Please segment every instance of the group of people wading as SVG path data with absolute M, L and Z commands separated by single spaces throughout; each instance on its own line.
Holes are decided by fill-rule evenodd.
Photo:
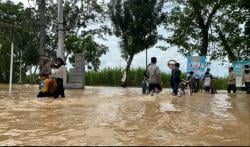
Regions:
M 58 58 L 54 61 L 50 60 L 49 58 L 44 56 L 45 57 L 41 57 L 40 64 L 39 83 L 39 87 L 40 91 L 37 97 L 52 97 L 57 98 L 60 96 L 65 98 L 64 87 L 66 85 L 67 77 L 67 73 L 66 69 L 65 64 L 62 58 Z M 168 65 L 171 70 L 170 84 L 172 88 L 172 94 L 175 96 L 191 95 L 194 92 L 202 91 L 203 87 L 206 92 L 210 92 L 213 94 L 217 93 L 215 86 L 215 77 L 210 73 L 210 69 L 208 68 L 205 73 L 203 79 L 202 77 L 203 82 L 203 86 L 200 86 L 200 77 L 196 75 L 195 76 L 193 71 L 189 72 L 188 76 L 184 79 L 181 79 L 181 75 L 180 64 L 176 62 Z M 144 73 L 144 79 L 141 85 L 142 87 L 142 93 L 146 94 L 150 93 L 152 96 L 161 92 L 163 88 L 163 83 L 161 77 L 161 72 L 159 68 L 156 64 L 157 64 L 157 58 L 152 56 L 151 62 L 147 67 L 146 71 Z M 228 94 L 232 90 L 235 94 L 236 90 L 236 75 L 233 70 L 233 66 L 229 68 L 228 83 Z M 245 84 L 246 90 L 249 95 L 250 93 L 250 78 L 249 65 L 245 65 L 243 74 L 242 79 L 242 84 Z M 52 74 L 52 68 L 54 71 Z
M 41 57 L 40 64 L 39 83 L 39 87 L 40 91 L 37 96 L 38 97 L 51 97 L 58 98 L 60 95 L 63 99 L 65 96 L 64 89 L 64 85 L 66 85 L 67 78 L 67 74 L 65 64 L 62 58 L 60 58 L 60 57 L 55 60 L 54 61 L 49 59 L 50 58 L 43 56 L 45 57 Z M 53 70 L 54 72 L 51 71 Z
M 210 72 L 210 68 L 207 68 L 206 72 L 202 78 L 197 75 L 194 75 L 194 72 L 192 71 L 189 72 L 185 79 L 181 79 L 181 75 L 180 64 L 176 62 L 173 63 L 169 65 L 168 65 L 171 70 L 170 85 L 172 89 L 172 94 L 175 96 L 191 95 L 194 92 L 198 92 L 203 90 L 204 88 L 205 92 L 214 94 L 217 93 L 215 83 L 216 77 L 213 76 Z M 155 57 L 151 57 L 151 62 L 147 67 L 146 71 L 144 73 L 144 78 L 141 84 L 143 94 L 151 94 L 151 97 L 152 96 L 161 92 L 163 88 L 163 83 L 161 77 L 161 72 L 159 68 L 160 67 L 156 65 L 157 61 L 157 58 Z M 233 71 L 233 67 L 229 67 L 228 85 L 228 89 L 227 87 L 228 93 L 230 93 L 232 89 L 235 94 L 236 90 L 236 76 L 234 72 Z M 245 84 L 246 90 L 249 95 L 250 91 L 250 79 L 249 66 L 245 64 L 242 80 L 242 84 Z M 203 81 L 203 86 L 200 85 L 201 81 Z

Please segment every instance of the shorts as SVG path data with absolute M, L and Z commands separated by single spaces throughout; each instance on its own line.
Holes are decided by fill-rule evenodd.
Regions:
M 159 89 L 157 90 L 162 90 L 162 88 L 160 84 L 149 84 L 149 91 L 150 93 L 153 89 L 155 93 L 155 88 Z
M 204 87 L 205 91 L 209 92 L 211 87 L 210 86 L 206 86 Z

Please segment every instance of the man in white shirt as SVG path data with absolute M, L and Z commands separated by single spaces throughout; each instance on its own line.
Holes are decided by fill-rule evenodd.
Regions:
M 157 63 L 157 59 L 156 57 L 152 57 L 151 59 L 151 63 L 147 68 L 147 69 L 146 73 L 148 77 L 149 87 L 149 94 L 150 92 L 153 97 L 154 93 L 159 93 L 162 89 L 161 84 L 160 86 L 161 80 L 161 72 L 159 68 L 156 64 Z
M 232 93 L 231 92 L 232 89 L 233 93 L 236 93 L 236 75 L 233 70 L 233 67 L 231 67 L 229 68 L 228 83 L 228 89 L 227 87 L 228 93 Z

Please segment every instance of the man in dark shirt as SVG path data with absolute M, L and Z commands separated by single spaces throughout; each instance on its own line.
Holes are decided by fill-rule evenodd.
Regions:
M 173 90 L 173 95 L 177 96 L 175 95 L 177 95 L 179 83 L 181 82 L 180 78 L 181 72 L 179 69 L 180 65 L 181 64 L 177 63 L 176 62 L 175 67 L 172 71 L 171 73 L 171 77 L 170 82 L 172 83 L 170 83 Z

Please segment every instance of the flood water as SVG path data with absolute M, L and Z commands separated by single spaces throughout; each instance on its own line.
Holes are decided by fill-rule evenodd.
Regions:
M 240 92 L 236 94 L 228 94 L 224 91 L 219 91 L 219 94 L 214 95 L 203 93 L 197 93 L 192 96 L 180 97 L 174 97 L 170 95 L 170 91 L 166 89 L 157 97 L 143 96 L 140 88 L 100 87 L 88 87 L 84 90 L 66 90 L 66 98 L 55 99 L 49 98 L 36 98 L 38 91 L 38 86 L 24 85 L 15 85 L 12 96 L 8 94 L 8 85 L 0 85 L 0 145 L 250 145 L 250 96 Z

